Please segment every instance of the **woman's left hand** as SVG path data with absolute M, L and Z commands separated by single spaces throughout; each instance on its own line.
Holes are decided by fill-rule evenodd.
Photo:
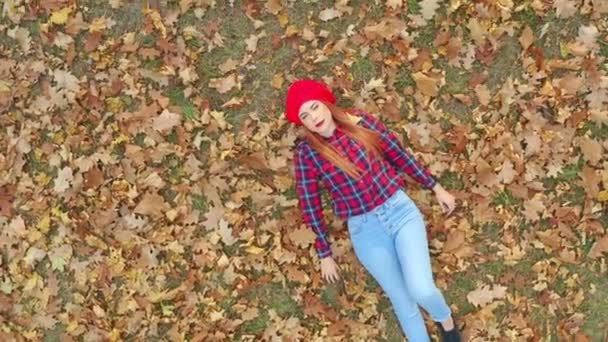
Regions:
M 433 188 L 433 190 L 435 193 L 438 201 L 441 205 L 443 211 L 448 217 L 456 207 L 455 197 L 444 189 L 438 182 Z

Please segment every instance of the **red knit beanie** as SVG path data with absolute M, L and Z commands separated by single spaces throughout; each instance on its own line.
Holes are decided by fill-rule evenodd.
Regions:
M 310 100 L 318 100 L 334 104 L 336 100 L 330 89 L 323 84 L 317 81 L 309 79 L 295 81 L 288 90 L 286 98 L 286 116 L 287 120 L 298 125 L 303 125 L 298 115 L 300 107 L 302 104 Z

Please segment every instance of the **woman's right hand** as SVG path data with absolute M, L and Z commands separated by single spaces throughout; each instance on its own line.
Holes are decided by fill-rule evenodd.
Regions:
M 329 256 L 321 259 L 321 273 L 323 278 L 327 281 L 331 283 L 340 279 L 339 272 L 339 268 L 334 260 L 332 256 Z

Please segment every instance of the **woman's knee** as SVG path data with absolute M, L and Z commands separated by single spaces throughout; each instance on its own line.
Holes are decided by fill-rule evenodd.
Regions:
M 437 287 L 432 283 L 430 284 L 416 284 L 408 286 L 408 291 L 413 300 L 417 303 L 424 303 L 428 300 L 432 298 L 440 293 Z

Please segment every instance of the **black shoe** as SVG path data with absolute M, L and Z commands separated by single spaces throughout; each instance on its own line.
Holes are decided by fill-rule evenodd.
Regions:
M 443 342 L 461 342 L 461 338 L 457 323 L 455 319 L 453 319 L 454 321 L 454 328 L 448 331 L 445 330 L 440 322 L 435 322 L 441 334 Z

